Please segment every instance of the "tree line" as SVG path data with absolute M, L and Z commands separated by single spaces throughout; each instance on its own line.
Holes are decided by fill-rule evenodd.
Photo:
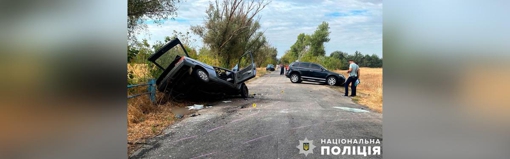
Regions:
M 348 60 L 351 59 L 355 61 L 360 67 L 382 67 L 382 59 L 375 54 L 371 55 L 364 55 L 357 51 L 352 55 L 341 51 L 336 51 L 332 52 L 329 56 L 326 56 L 325 48 L 324 43 L 329 42 L 330 40 L 329 35 L 330 33 L 329 28 L 329 24 L 326 22 L 322 22 L 317 28 L 314 33 L 310 35 L 303 33 L 299 34 L 295 43 L 285 53 L 281 58 L 279 62 L 285 64 L 289 64 L 295 61 L 305 62 L 309 62 L 318 63 L 325 67 L 329 69 L 348 69 Z
M 340 69 L 348 69 L 348 65 L 347 64 L 349 59 L 351 59 L 355 61 L 360 67 L 371 67 L 373 68 L 378 67 L 382 67 L 382 58 L 375 54 L 370 55 L 366 54 L 364 56 L 361 52 L 357 51 L 352 55 L 350 55 L 347 53 L 340 51 L 335 51 L 330 54 L 330 57 L 337 59 L 340 59 L 341 63 L 344 63 Z

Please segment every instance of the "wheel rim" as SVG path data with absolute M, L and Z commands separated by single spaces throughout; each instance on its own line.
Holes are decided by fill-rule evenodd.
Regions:
M 336 84 L 336 79 L 332 77 L 328 79 L 328 83 L 329 85 L 333 85 Z
M 293 82 L 297 82 L 298 80 L 298 79 L 297 75 L 292 75 L 292 78 L 291 78 Z
M 209 80 L 208 79 L 207 75 L 204 71 L 200 70 L 198 70 L 198 74 L 201 79 L 205 81 Z

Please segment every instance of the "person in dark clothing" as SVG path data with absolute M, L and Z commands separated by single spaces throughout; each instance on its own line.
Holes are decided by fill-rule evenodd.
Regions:
M 355 83 L 357 79 L 358 81 L 359 75 L 359 67 L 353 60 L 349 60 L 350 65 L 349 66 L 349 70 L 346 72 L 349 73 L 349 76 L 347 80 L 344 85 L 345 87 L 345 92 L 344 96 L 348 96 L 348 89 L 350 83 L 351 85 L 351 92 L 352 90 L 351 96 L 356 96 L 356 88 Z
M 281 70 L 280 75 L 284 75 L 284 70 L 285 68 L 283 64 L 280 65 Z

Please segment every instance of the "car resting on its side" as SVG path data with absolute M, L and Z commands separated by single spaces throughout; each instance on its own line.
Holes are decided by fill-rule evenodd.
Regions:
M 182 98 L 191 97 L 196 94 L 201 93 L 223 95 L 240 95 L 243 97 L 248 97 L 249 92 L 247 87 L 244 82 L 256 76 L 256 68 L 253 60 L 253 56 L 250 52 L 243 54 L 232 70 L 208 65 L 197 60 L 191 58 L 178 38 L 175 38 L 166 44 L 147 59 L 159 68 L 156 83 L 158 91 L 167 93 L 168 94 L 175 98 Z M 174 47 L 178 45 L 181 47 Z
M 343 75 L 333 72 L 330 71 L 318 64 L 306 62 L 294 62 L 290 64 L 289 69 L 286 73 L 286 77 L 288 77 L 292 83 L 300 83 L 303 81 L 325 83 L 332 86 L 337 85 L 343 85 L 345 81 L 345 77 Z

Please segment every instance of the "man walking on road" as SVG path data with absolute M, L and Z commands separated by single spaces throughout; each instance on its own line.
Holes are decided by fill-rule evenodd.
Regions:
M 281 72 L 280 70 L 280 75 L 284 75 L 284 71 L 285 67 L 284 68 L 283 62 L 280 66 Z
M 351 82 L 351 92 L 352 90 L 351 96 L 356 96 L 356 88 L 355 83 L 357 79 L 358 81 L 359 75 L 359 67 L 353 60 L 349 60 L 350 65 L 349 66 L 349 70 L 346 72 L 349 73 L 349 76 L 347 80 L 344 85 L 345 87 L 345 92 L 344 96 L 348 96 L 348 87 Z

